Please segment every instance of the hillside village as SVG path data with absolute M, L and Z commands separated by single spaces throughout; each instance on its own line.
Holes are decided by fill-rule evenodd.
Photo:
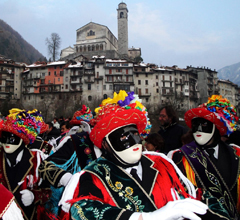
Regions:
M 158 110 L 161 105 L 168 104 L 173 105 L 180 112 L 184 112 L 188 109 L 196 107 L 200 104 L 206 102 L 212 94 L 221 95 L 229 100 L 237 109 L 239 114 L 239 86 L 230 81 L 218 79 L 216 70 L 213 70 L 207 67 L 198 67 L 188 66 L 185 68 L 180 68 L 176 65 L 172 66 L 158 66 L 152 63 L 146 63 L 138 61 L 141 56 L 141 48 L 128 47 L 128 12 L 127 5 L 122 2 L 118 6 L 117 10 L 118 30 L 118 38 L 116 38 L 107 26 L 91 22 L 76 30 L 76 41 L 73 47 L 69 46 L 61 51 L 60 60 L 53 62 L 37 62 L 30 64 L 20 63 L 11 59 L 11 57 L 5 57 L 0 55 L 0 110 L 3 114 L 9 105 L 17 106 L 21 108 L 29 109 L 36 108 L 42 111 L 46 119 L 49 120 L 56 116 L 70 116 L 84 104 L 88 105 L 91 109 L 98 107 L 102 100 L 108 97 L 113 97 L 113 93 L 121 90 L 132 91 L 137 94 L 147 108 L 150 114 L 158 114 Z
M 221 80 L 217 78 L 217 72 L 208 68 L 196 67 L 189 66 L 182 70 L 176 66 L 168 67 L 159 67 L 154 64 L 136 63 L 121 59 L 108 59 L 103 56 L 98 56 L 88 59 L 84 56 L 80 56 L 74 60 L 67 61 L 45 62 L 39 62 L 29 65 L 19 63 L 1 56 L 0 59 L 0 100 L 1 104 L 6 100 L 12 103 L 16 103 L 26 109 L 38 108 L 43 112 L 48 112 L 48 117 L 53 117 L 59 110 L 63 115 L 71 114 L 83 104 L 88 104 L 92 109 L 98 106 L 103 98 L 112 97 L 114 92 L 119 92 L 120 90 L 133 91 L 137 94 L 150 113 L 154 113 L 162 104 L 173 104 L 180 112 L 198 106 L 199 104 L 207 101 L 208 97 L 214 94 L 218 94 L 230 100 L 230 102 L 238 108 L 239 106 L 239 87 L 232 82 L 225 80 Z

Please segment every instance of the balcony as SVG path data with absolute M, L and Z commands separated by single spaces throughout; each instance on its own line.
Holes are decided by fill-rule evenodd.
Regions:
M 87 83 L 94 83 L 94 79 L 84 79 L 84 82 Z
M 146 98 L 151 96 L 151 93 L 147 94 L 141 94 L 143 93 L 137 95 L 139 95 L 139 98 L 142 98 L 140 97 L 144 98 L 145 97 Z
M 173 92 L 170 92 L 166 93 L 164 94 L 163 92 L 162 96 L 174 96 L 174 93 Z
M 98 77 L 93 78 L 96 80 L 103 80 L 103 76 L 100 76 Z

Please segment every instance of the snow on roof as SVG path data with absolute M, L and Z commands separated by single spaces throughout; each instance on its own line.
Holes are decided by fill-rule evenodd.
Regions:
M 82 66 L 80 62 L 77 62 L 77 64 L 71 64 L 67 67 L 69 68 L 78 67 L 82 67 L 83 65 Z
M 106 59 L 106 62 L 128 62 L 125 60 L 118 60 Z
M 54 62 L 51 62 L 47 64 L 48 66 L 55 65 L 62 65 L 66 64 L 66 61 L 58 61 Z
M 163 68 L 159 67 L 160 68 L 156 68 L 155 70 L 159 70 L 163 71 L 167 69 Z
M 34 67 L 39 67 L 44 65 L 42 64 L 36 64 L 34 63 L 25 67 L 29 68 Z
M 94 59 L 99 58 L 104 59 L 105 57 L 106 56 L 102 56 L 94 55 L 96 56 L 92 56 L 92 58 L 96 58 Z

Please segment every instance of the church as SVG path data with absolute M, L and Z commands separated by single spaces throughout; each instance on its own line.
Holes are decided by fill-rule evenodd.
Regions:
M 76 42 L 73 47 L 70 46 L 62 50 L 61 49 L 60 60 L 69 60 L 74 58 L 80 55 L 87 57 L 89 60 L 93 56 L 105 56 L 105 58 L 118 59 L 133 59 L 136 57 L 141 56 L 141 48 L 128 48 L 128 11 L 126 3 L 122 2 L 118 6 L 117 10 L 118 28 L 118 37 L 117 39 L 107 26 L 91 22 L 80 28 L 76 30 Z

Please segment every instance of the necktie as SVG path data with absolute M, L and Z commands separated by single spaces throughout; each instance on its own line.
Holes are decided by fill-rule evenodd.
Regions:
M 211 149 L 213 148 L 209 149 L 206 149 L 206 151 L 208 154 L 211 161 L 215 163 L 217 160 L 214 156 L 215 149 Z
M 141 180 L 138 175 L 137 172 L 138 171 L 134 168 L 132 168 L 130 172 L 130 173 L 134 178 L 136 180 L 141 184 Z

